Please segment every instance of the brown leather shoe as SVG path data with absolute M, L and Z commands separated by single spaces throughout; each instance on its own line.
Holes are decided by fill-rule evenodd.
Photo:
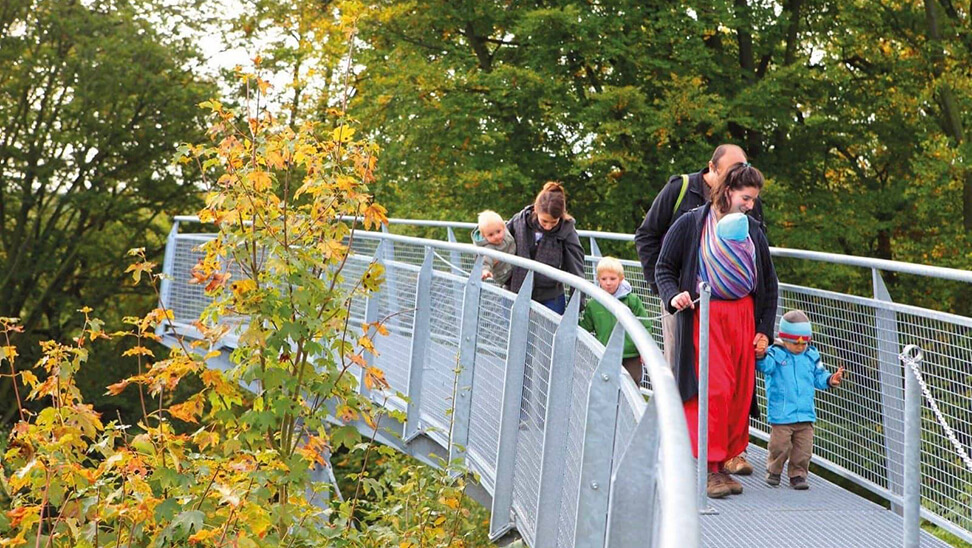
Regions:
M 709 498 L 723 498 L 731 494 L 731 489 L 729 485 L 726 481 L 727 475 L 720 472 L 718 473 L 710 473 L 708 474 L 706 491 Z
M 724 468 L 725 471 L 731 474 L 741 475 L 745 476 L 753 474 L 753 467 L 746 459 L 743 455 L 739 455 L 726 461 Z
M 723 470 L 723 474 L 725 479 L 725 483 L 729 486 L 731 494 L 735 495 L 743 493 L 743 485 L 738 481 L 731 477 L 728 473 Z

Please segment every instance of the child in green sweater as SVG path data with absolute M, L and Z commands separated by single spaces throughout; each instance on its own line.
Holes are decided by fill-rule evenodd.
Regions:
M 646 318 L 647 312 L 641 300 L 632 290 L 631 284 L 624 279 L 623 265 L 616 258 L 604 257 L 598 263 L 596 269 L 597 280 L 600 287 L 617 298 L 629 308 L 637 318 Z M 615 317 L 601 304 L 592 300 L 587 304 L 580 322 L 580 326 L 591 332 L 601 343 L 606 345 L 617 321 Z M 642 360 L 632 340 L 626 335 L 625 338 L 622 363 L 636 384 L 640 385 L 643 379 Z M 643 323 L 647 326 L 646 320 L 642 319 Z

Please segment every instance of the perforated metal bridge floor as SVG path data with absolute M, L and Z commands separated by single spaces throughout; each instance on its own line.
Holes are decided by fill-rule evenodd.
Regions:
M 707 548 L 725 547 L 742 548 L 864 547 L 868 548 L 903 546 L 903 521 L 901 517 L 879 505 L 854 494 L 811 473 L 809 478 L 810 490 L 798 491 L 790 489 L 785 472 L 780 487 L 771 487 L 764 482 L 767 450 L 750 444 L 748 457 L 755 470 L 751 476 L 733 476 L 744 485 L 744 494 L 710 500 L 710 506 L 718 511 L 718 515 L 701 515 L 702 545 Z M 949 544 L 922 530 L 921 547 L 948 547 Z

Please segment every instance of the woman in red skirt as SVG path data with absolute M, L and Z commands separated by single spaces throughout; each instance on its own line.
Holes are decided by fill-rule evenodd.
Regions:
M 751 413 L 758 416 L 754 393 L 756 350 L 765 348 L 774 330 L 777 307 L 778 284 L 767 241 L 757 222 L 744 215 L 753 205 L 763 186 L 763 175 L 748 163 L 739 163 L 730 167 L 722 181 L 712 189 L 712 202 L 679 218 L 666 236 L 656 266 L 655 274 L 660 296 L 677 321 L 674 373 L 682 398 L 694 453 L 698 455 L 698 364 L 699 312 L 694 303 L 699 297 L 699 284 L 706 281 L 712 289 L 709 320 L 708 496 L 717 498 L 742 492 L 742 485 L 724 471 L 725 462 L 743 452 L 748 444 L 748 419 Z

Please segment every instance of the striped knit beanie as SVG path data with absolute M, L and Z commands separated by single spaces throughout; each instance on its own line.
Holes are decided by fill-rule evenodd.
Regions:
M 779 334 L 779 338 L 784 341 L 793 342 L 809 342 L 812 337 L 812 325 L 806 314 L 800 310 L 792 310 L 784 314 L 780 322 Z

